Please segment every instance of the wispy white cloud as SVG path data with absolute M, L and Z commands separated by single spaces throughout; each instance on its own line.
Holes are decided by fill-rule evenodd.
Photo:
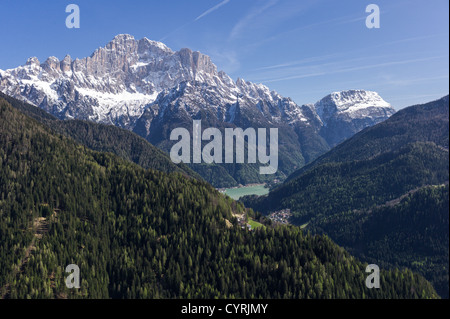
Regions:
M 359 21 L 366 19 L 356 15 L 347 15 L 349 16 L 340 17 L 312 23 L 298 26 L 292 29 L 283 31 L 278 33 L 264 38 L 264 39 L 254 42 L 248 44 L 247 47 L 250 48 L 255 49 L 260 46 L 274 41 L 278 41 L 282 38 L 286 37 L 287 38 L 299 33 L 299 32 L 329 25 L 331 26 Z
M 309 77 L 312 73 L 315 76 L 343 68 L 349 68 L 358 65 L 370 65 L 369 63 L 373 64 L 373 61 L 381 59 L 389 59 L 391 60 L 400 55 L 396 54 L 391 54 L 372 56 L 366 55 L 355 57 L 349 57 L 345 51 L 332 54 L 307 58 L 282 64 L 274 65 L 261 68 L 254 70 L 252 78 L 257 78 L 261 81 L 271 81 L 275 79 L 282 79 L 300 76 L 299 78 Z
M 221 7 L 231 1 L 229 0 L 225 0 L 207 10 L 197 17 L 194 21 L 197 21 L 202 18 L 215 11 Z
M 363 70 L 384 67 L 407 64 L 423 62 L 445 57 L 443 56 L 436 56 L 432 57 L 414 59 L 395 61 L 381 63 L 371 64 L 362 65 L 353 67 L 346 67 L 328 70 L 320 70 L 307 73 L 298 74 L 276 78 L 267 79 L 260 82 L 269 83 L 288 80 L 299 79 L 318 76 L 335 74 L 344 73 Z
M 313 29 L 327 25 L 331 28 L 332 26 L 336 26 L 344 24 L 353 23 L 362 21 L 366 19 L 366 15 L 353 14 L 351 15 L 343 16 L 317 22 L 309 24 L 301 25 L 295 28 L 289 30 L 285 30 L 274 35 L 268 36 L 261 40 L 249 43 L 245 46 L 250 50 L 254 50 L 263 45 L 271 42 L 278 41 L 282 38 L 286 38 L 291 37 L 295 34 L 307 30 Z M 400 44 L 406 42 L 412 42 L 422 40 L 430 39 L 438 37 L 446 36 L 446 34 L 430 34 L 428 35 L 418 36 L 414 37 L 395 40 L 378 44 L 368 47 L 363 48 L 363 49 L 359 51 L 365 51 L 373 49 L 390 45 L 395 45 Z
M 279 0 L 270 0 L 261 6 L 253 7 L 252 10 L 235 24 L 230 34 L 229 39 L 234 39 L 238 37 L 241 33 L 251 22 L 254 19 L 268 9 L 276 4 Z
M 208 52 L 212 59 L 216 63 L 221 66 L 221 69 L 226 71 L 227 75 L 237 71 L 240 67 L 240 63 L 238 54 L 235 50 L 231 49 L 220 49 L 213 47 L 208 48 Z
M 157 41 L 163 42 L 161 41 L 163 41 L 172 35 L 183 29 L 192 23 L 192 21 L 189 22 L 184 24 L 180 26 L 174 30 L 165 35 Z
M 433 38 L 446 36 L 446 35 L 442 33 L 440 34 L 432 34 L 414 37 L 404 38 L 386 42 L 375 45 L 369 48 L 370 49 L 376 48 L 378 47 L 389 46 L 404 43 L 409 42 L 413 42 L 421 40 L 431 39 Z
M 401 96 L 397 96 L 394 98 L 390 98 L 389 100 L 390 102 L 403 101 L 401 102 L 410 101 L 414 101 L 416 104 L 418 99 L 424 99 L 423 103 L 424 102 L 428 102 L 430 100 L 442 98 L 443 96 L 448 95 L 448 92 L 440 92 L 442 93 L 426 94 L 410 94 Z
M 210 14 L 231 1 L 232 0 L 223 0 L 223 1 L 209 9 L 205 11 L 196 18 L 195 19 L 184 24 L 159 39 L 159 41 L 163 41 L 169 37 L 170 36 L 185 28 L 191 24 L 201 19 Z
M 276 69 L 290 67 L 298 65 L 307 64 L 313 62 L 322 61 L 328 59 L 332 57 L 338 56 L 338 54 L 331 54 L 327 55 L 314 57 L 311 57 L 293 61 L 288 62 L 279 64 L 272 65 L 256 68 L 255 71 L 258 71 Z
M 337 52 L 319 56 L 306 57 L 298 60 L 290 61 L 256 68 L 252 70 L 249 79 L 258 82 L 268 83 L 289 80 L 300 79 L 338 73 L 351 72 L 366 69 L 424 61 L 437 58 L 438 52 L 432 52 L 428 51 L 420 52 L 414 52 L 415 57 L 418 55 L 426 58 L 422 59 L 405 59 L 404 52 L 373 55 L 374 49 L 380 47 L 391 46 L 408 42 L 424 40 L 436 37 L 434 34 L 406 38 L 380 43 L 367 47 L 362 47 L 356 50 Z M 394 85 L 401 85 L 401 82 L 391 83 Z M 349 20 L 347 15 L 343 20 Z M 379 64 L 374 62 L 379 60 Z M 372 51 L 372 55 L 368 54 Z
M 381 83 L 377 86 L 390 86 L 388 87 L 397 86 L 397 87 L 404 86 L 408 86 L 412 84 L 425 83 L 442 80 L 449 79 L 449 75 L 448 74 L 446 75 L 440 75 L 431 77 L 409 78 L 400 78 L 398 79 L 389 77 L 385 77 L 385 78 L 382 83 Z

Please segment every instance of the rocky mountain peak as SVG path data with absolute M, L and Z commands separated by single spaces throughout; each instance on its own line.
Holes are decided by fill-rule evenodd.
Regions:
M 135 37 L 129 34 L 118 34 L 113 38 L 111 42 L 113 42 L 120 41 L 118 42 L 125 41 L 135 41 Z
M 345 90 L 347 91 L 334 92 L 326 96 L 315 104 L 315 108 L 317 113 L 325 124 L 329 118 L 335 114 L 347 113 L 349 116 L 356 115 L 361 111 L 368 108 L 377 108 L 384 109 L 382 108 L 392 109 L 391 105 L 382 99 L 377 92 L 362 90 Z
M 181 66 L 188 69 L 192 69 L 194 76 L 198 73 L 201 72 L 211 75 L 217 76 L 217 68 L 212 62 L 209 56 L 203 54 L 198 51 L 193 51 L 188 48 L 182 48 L 178 53 L 181 62 Z
M 378 93 L 372 91 L 360 90 L 346 90 L 348 91 L 334 92 L 330 95 L 334 103 L 339 111 L 344 111 L 351 107 L 355 105 L 361 107 L 361 103 L 364 104 L 373 104 L 374 106 L 385 107 L 390 107 L 390 104 L 385 101 L 380 97 Z
M 62 61 L 60 63 L 60 68 L 62 72 L 67 72 L 72 71 L 72 60 L 70 56 L 71 55 L 66 55 Z
M 162 58 L 174 54 L 174 52 L 164 44 L 161 42 L 150 40 L 145 37 L 138 41 L 138 48 L 137 52 L 141 60 L 148 60 L 156 58 Z
M 377 92 L 362 90 L 346 90 L 348 91 L 333 92 L 314 104 L 314 108 L 316 112 L 323 124 L 322 130 L 322 134 L 332 146 L 342 141 L 363 129 L 366 127 L 371 126 L 384 120 L 391 116 L 395 111 L 390 104 L 383 100 Z
M 118 35 L 111 40 L 104 48 L 104 49 L 112 51 L 116 54 L 119 55 L 124 55 L 131 54 L 135 52 L 137 47 L 137 42 L 132 35 L 122 34 Z M 100 50 L 102 49 L 101 47 Z
M 40 63 L 37 57 L 32 57 L 28 58 L 25 65 L 38 65 L 39 67 Z
M 254 83 L 238 78 L 236 82 L 237 87 L 242 91 L 242 93 L 246 94 L 253 98 L 259 99 L 264 98 L 272 99 L 272 93 L 276 93 L 275 92 L 271 92 L 269 88 L 266 86 L 262 84 L 258 83 Z

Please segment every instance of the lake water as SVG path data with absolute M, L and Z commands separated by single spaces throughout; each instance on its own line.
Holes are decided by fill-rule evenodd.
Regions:
M 269 193 L 269 189 L 264 187 L 264 185 L 257 185 L 255 186 L 247 186 L 236 188 L 229 188 L 224 191 L 228 196 L 236 200 L 237 200 L 241 197 L 247 195 L 265 195 Z

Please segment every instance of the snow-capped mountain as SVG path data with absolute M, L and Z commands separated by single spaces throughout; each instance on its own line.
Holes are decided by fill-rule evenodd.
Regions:
M 72 60 L 68 54 L 61 62 L 55 57 L 50 57 L 41 64 L 36 57 L 29 58 L 25 65 L 5 71 L 0 70 L 0 90 L 6 94 L 19 98 L 40 107 L 61 118 L 76 118 L 114 124 L 124 127 L 131 128 L 150 103 L 154 102 L 159 93 L 173 88 L 184 82 L 195 81 L 220 89 L 225 102 L 233 103 L 239 94 L 244 95 L 253 100 L 272 100 L 281 98 L 275 93 L 270 91 L 267 87 L 238 80 L 236 83 L 223 72 L 219 72 L 208 56 L 185 48 L 175 52 L 160 42 L 152 41 L 146 38 L 137 41 L 130 35 L 118 35 L 104 47 L 97 49 L 90 57 Z
M 313 106 L 322 122 L 321 134 L 328 142 L 332 146 L 337 144 L 368 126 L 374 125 L 386 119 L 396 112 L 391 105 L 382 99 L 376 92 L 361 90 L 347 90 L 349 91 L 335 92 L 328 95 L 316 103 Z
M 219 71 L 208 56 L 185 48 L 175 52 L 162 43 L 145 38 L 137 40 L 131 35 L 122 34 L 117 36 L 105 46 L 94 51 L 90 57 L 72 60 L 68 55 L 61 61 L 52 56 L 42 63 L 32 56 L 23 66 L 7 70 L 0 70 L 0 91 L 14 97 L 35 105 L 62 119 L 74 118 L 116 125 L 132 130 L 167 151 L 170 146 L 169 136 L 171 129 L 178 126 L 191 127 L 193 119 L 203 119 L 205 126 L 224 127 L 279 127 L 280 167 L 281 175 L 289 173 L 322 154 L 332 146 L 367 126 L 378 123 L 393 114 L 394 110 L 374 92 L 358 90 L 333 93 L 314 104 L 299 105 L 265 86 L 238 79 L 234 82 L 224 71 Z
M 42 64 L 34 57 L 29 59 L 24 66 L 0 72 L 0 90 L 6 94 L 19 98 L 42 108 L 62 118 L 78 118 L 92 120 L 97 122 L 110 123 L 130 128 L 135 120 L 141 115 L 147 105 L 152 102 L 162 90 L 174 87 L 183 81 L 197 80 L 210 85 L 217 85 L 220 80 L 216 67 L 206 55 L 186 49 L 174 52 L 162 43 L 147 39 L 135 40 L 131 35 L 118 35 L 104 47 L 97 49 L 90 57 L 72 60 L 68 55 L 61 62 L 55 57 L 50 57 Z

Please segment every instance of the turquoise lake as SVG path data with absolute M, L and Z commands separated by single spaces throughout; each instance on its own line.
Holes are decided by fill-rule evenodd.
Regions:
M 224 191 L 228 196 L 236 200 L 237 200 L 241 197 L 247 195 L 265 195 L 269 193 L 269 189 L 264 187 L 264 185 L 257 185 L 255 186 L 247 186 L 236 188 L 229 188 Z

